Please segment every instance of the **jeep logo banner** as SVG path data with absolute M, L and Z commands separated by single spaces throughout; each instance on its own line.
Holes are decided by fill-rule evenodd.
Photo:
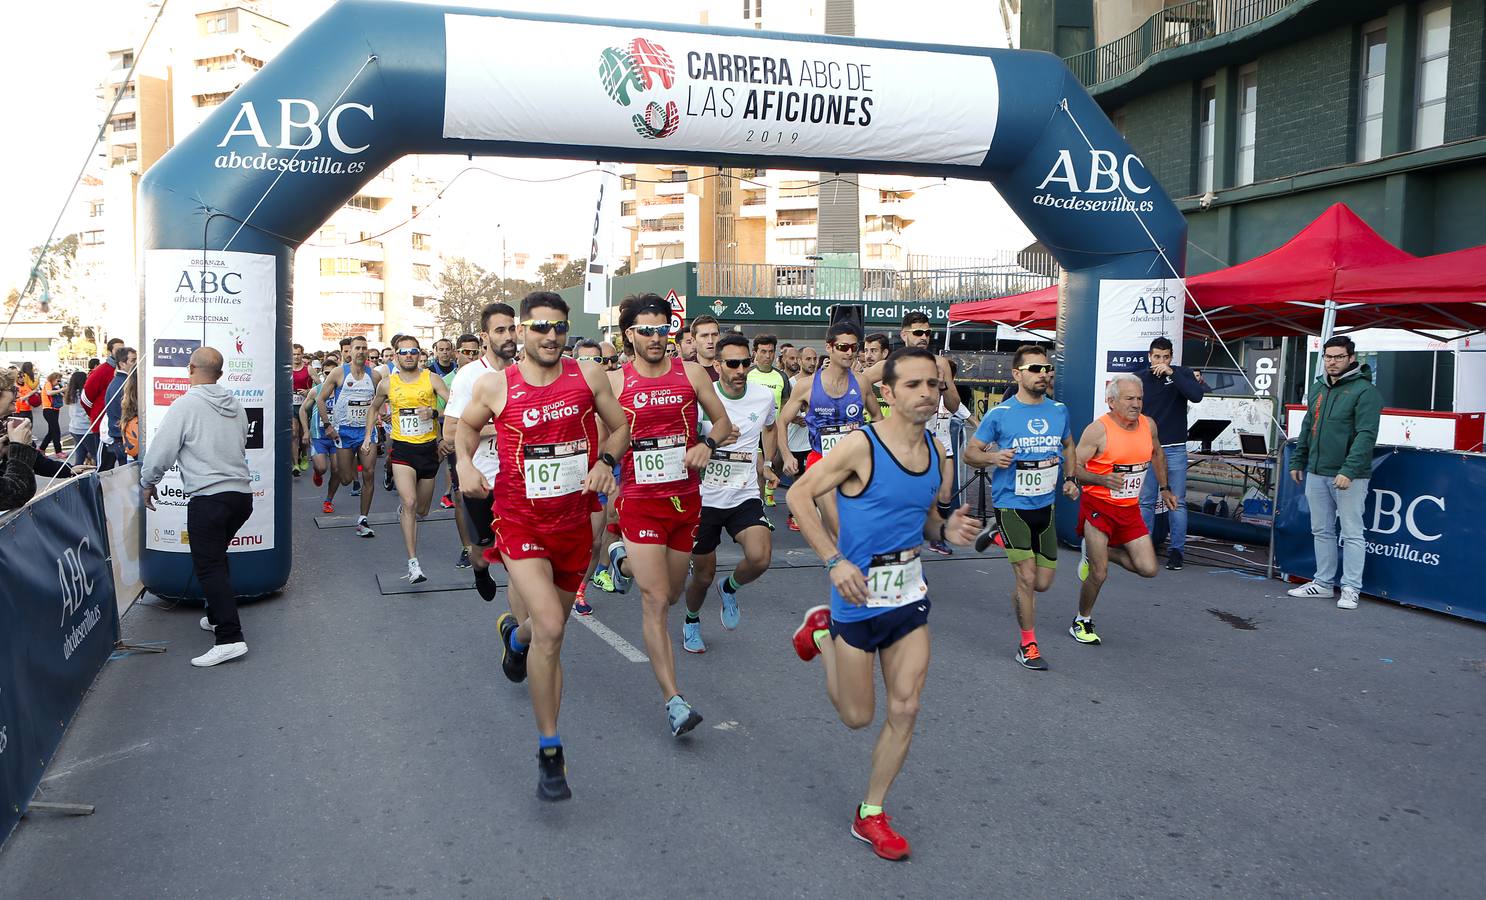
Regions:
M 1060 59 L 1048 53 L 511 12 L 388 0 L 339 0 L 146 172 L 140 183 L 138 219 L 148 282 L 153 278 L 150 251 L 194 249 L 215 260 L 225 251 L 274 257 L 273 296 L 266 319 L 257 312 L 261 288 L 216 267 L 186 266 L 159 295 L 204 293 L 209 299 L 181 324 L 153 305 L 146 311 L 145 335 L 156 339 L 221 341 L 254 367 L 226 373 L 235 388 L 268 391 L 251 455 L 259 493 L 248 532 L 263 539 L 233 547 L 235 588 L 245 595 L 272 593 L 289 581 L 289 467 L 279 462 L 289 445 L 289 303 L 294 249 L 380 170 L 406 154 L 524 156 L 593 161 L 973 178 L 991 182 L 1067 273 L 1060 306 L 1058 395 L 1078 422 L 1104 410 L 1094 391 L 1109 354 L 1095 350 L 1104 282 L 1162 282 L 1141 326 L 1180 334 L 1180 280 L 1185 271 L 1186 223 L 1161 186 Z M 164 521 L 141 560 L 142 580 L 153 593 L 173 597 L 200 596 L 184 548 L 190 535 Z M 820 297 L 732 298 L 724 317 L 765 313 L 822 323 Z M 868 320 L 889 323 L 916 305 L 940 321 L 947 303 L 876 303 L 864 296 Z M 162 352 L 151 398 L 158 405 L 180 390 L 174 352 Z M 1134 334 L 1108 338 L 1106 351 L 1143 351 Z M 608 272 L 586 279 L 588 304 L 595 305 Z M 1060 503 L 1059 533 L 1072 540 L 1073 509 Z M 247 323 L 246 335 L 212 331 Z

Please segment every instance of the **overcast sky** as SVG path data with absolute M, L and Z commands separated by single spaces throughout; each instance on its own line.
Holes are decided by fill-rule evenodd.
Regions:
M 102 114 L 95 92 L 107 68 L 108 49 L 138 45 L 148 24 L 146 0 L 54 0 L 43 3 L 13 4 L 6 29 L 0 30 L 0 76 L 7 87 L 0 95 L 0 120 L 8 125 L 3 150 L 6 210 L 0 221 L 0 290 L 23 285 L 31 261 L 25 251 L 43 241 L 94 141 Z M 425 164 L 426 172 L 444 181 L 469 165 L 491 171 L 466 173 L 449 189 L 440 205 L 447 229 L 444 251 L 487 261 L 499 260 L 501 233 L 508 235 L 508 249 L 537 253 L 582 251 L 587 240 L 599 176 L 595 172 L 543 185 L 502 178 L 548 179 L 592 168 L 574 161 L 445 158 Z M 987 184 L 952 180 L 920 193 L 921 216 L 906 241 L 914 252 L 951 256 L 980 256 L 1025 245 L 1031 237 Z M 857 36 L 1005 47 L 1006 33 L 995 0 L 857 0 Z M 608 17 L 616 14 L 615 4 L 598 0 L 476 0 L 458 5 Z M 700 10 L 712 4 L 696 0 L 667 0 L 624 9 L 670 22 L 698 23 Z M 304 25 L 330 5 L 329 0 L 276 0 L 273 11 L 292 25 Z M 169 0 L 193 12 L 207 8 L 200 0 Z M 765 0 L 766 8 L 776 3 L 823 5 L 824 0 Z M 77 229 L 70 213 L 60 234 Z

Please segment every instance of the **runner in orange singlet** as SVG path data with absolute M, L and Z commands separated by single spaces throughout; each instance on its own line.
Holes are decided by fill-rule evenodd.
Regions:
M 1076 449 L 1076 477 L 1085 487 L 1080 497 L 1078 533 L 1083 539 L 1083 552 L 1079 567 L 1081 582 L 1079 611 L 1068 632 L 1078 643 L 1100 644 L 1091 619 L 1092 610 L 1107 575 L 1109 561 L 1148 579 L 1158 574 L 1154 546 L 1139 511 L 1139 497 L 1145 479 L 1153 469 L 1163 502 L 1173 508 L 1177 501 L 1168 488 L 1165 456 L 1153 420 L 1142 415 L 1143 385 L 1137 377 L 1120 372 L 1106 385 L 1105 398 L 1111 411 L 1086 427 Z

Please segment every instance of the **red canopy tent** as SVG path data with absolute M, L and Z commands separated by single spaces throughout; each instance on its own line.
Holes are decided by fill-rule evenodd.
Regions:
M 1188 278 L 1187 332 L 1201 337 L 1216 329 L 1225 339 L 1255 335 L 1320 334 L 1330 300 L 1335 302 L 1336 330 L 1383 327 L 1478 330 L 1486 325 L 1486 247 L 1419 259 L 1389 244 L 1344 204 L 1335 204 L 1283 246 L 1239 265 Z M 949 320 L 997 323 L 1045 330 L 1056 326 L 1057 299 L 1055 286 L 1030 293 L 952 305 Z

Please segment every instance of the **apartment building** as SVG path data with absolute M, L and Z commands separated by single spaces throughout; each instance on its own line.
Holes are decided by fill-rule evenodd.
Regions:
M 200 1 L 169 8 L 130 79 L 136 48 L 124 47 L 110 51 L 107 71 L 99 86 L 100 115 L 119 96 L 97 156 L 78 193 L 84 324 L 136 343 L 139 333 L 139 254 L 135 218 L 138 178 L 178 140 L 202 123 L 307 24 L 276 17 L 297 11 L 292 3 Z M 439 216 L 430 213 L 390 234 L 374 237 L 412 218 L 413 211 L 429 205 L 437 189 L 416 158 L 406 158 L 372 179 L 295 254 L 293 340 L 316 348 L 341 335 L 346 324 L 378 341 L 400 331 L 424 337 L 436 336 Z

